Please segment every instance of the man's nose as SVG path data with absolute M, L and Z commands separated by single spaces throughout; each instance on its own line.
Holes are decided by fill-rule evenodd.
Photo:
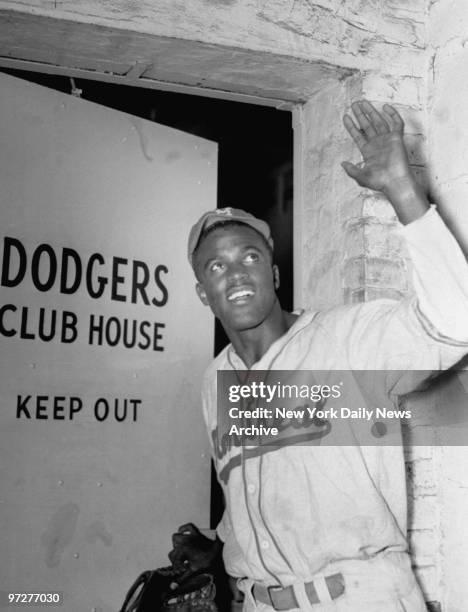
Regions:
M 248 277 L 248 272 L 241 262 L 232 262 L 228 268 L 228 275 L 229 279 L 236 280 Z

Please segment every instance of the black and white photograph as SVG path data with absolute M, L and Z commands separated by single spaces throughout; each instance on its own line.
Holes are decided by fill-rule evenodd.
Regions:
M 468 4 L 457 0 L 0 0 L 0 610 L 87 612 L 468 612 L 468 46 Z

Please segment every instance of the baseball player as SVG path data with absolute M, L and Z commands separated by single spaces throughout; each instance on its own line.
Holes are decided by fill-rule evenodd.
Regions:
M 399 218 L 413 264 L 415 296 L 401 301 L 379 300 L 316 312 L 291 313 L 283 311 L 275 293 L 281 279 L 273 259 L 273 245 L 268 224 L 239 209 L 223 209 L 205 213 L 191 230 L 187 252 L 197 280 L 196 290 L 201 300 L 219 318 L 231 342 L 207 369 L 202 390 L 204 416 L 210 436 L 217 475 L 224 491 L 226 507 L 214 542 L 204 538 L 192 524 L 182 526 L 174 536 L 170 559 L 176 564 L 186 565 L 187 573 L 208 567 L 222 551 L 226 572 L 237 579 L 244 596 L 244 610 L 306 610 L 312 612 L 423 612 L 426 608 L 411 568 L 406 539 L 406 494 L 402 446 L 313 446 L 290 443 L 280 447 L 226 444 L 217 415 L 217 371 L 336 370 L 434 371 L 448 368 L 468 353 L 468 267 L 463 253 L 411 173 L 403 140 L 403 120 L 394 107 L 385 104 L 380 113 L 366 100 L 352 104 L 353 115 L 344 115 L 344 125 L 363 157 L 361 164 L 342 163 L 345 172 L 361 186 L 380 191 L 388 198 Z M 388 394 L 402 381 L 393 379 L 384 392 Z

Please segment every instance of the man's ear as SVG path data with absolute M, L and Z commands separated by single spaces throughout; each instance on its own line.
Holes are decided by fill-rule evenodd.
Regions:
M 210 305 L 209 304 L 205 289 L 201 283 L 197 283 L 196 286 L 196 291 L 202 303 L 206 306 Z
M 273 269 L 273 277 L 275 290 L 278 290 L 280 286 L 280 278 L 279 269 L 277 265 L 275 264 L 272 269 Z

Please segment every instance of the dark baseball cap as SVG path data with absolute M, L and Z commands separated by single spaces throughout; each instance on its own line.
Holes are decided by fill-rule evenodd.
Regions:
M 214 225 L 228 221 L 233 221 L 245 224 L 253 228 L 263 236 L 269 245 L 273 248 L 273 242 L 269 225 L 264 221 L 243 210 L 229 207 L 218 209 L 204 213 L 190 231 L 188 242 L 188 258 L 192 266 L 193 254 L 198 244 L 201 235 L 203 231 Z

